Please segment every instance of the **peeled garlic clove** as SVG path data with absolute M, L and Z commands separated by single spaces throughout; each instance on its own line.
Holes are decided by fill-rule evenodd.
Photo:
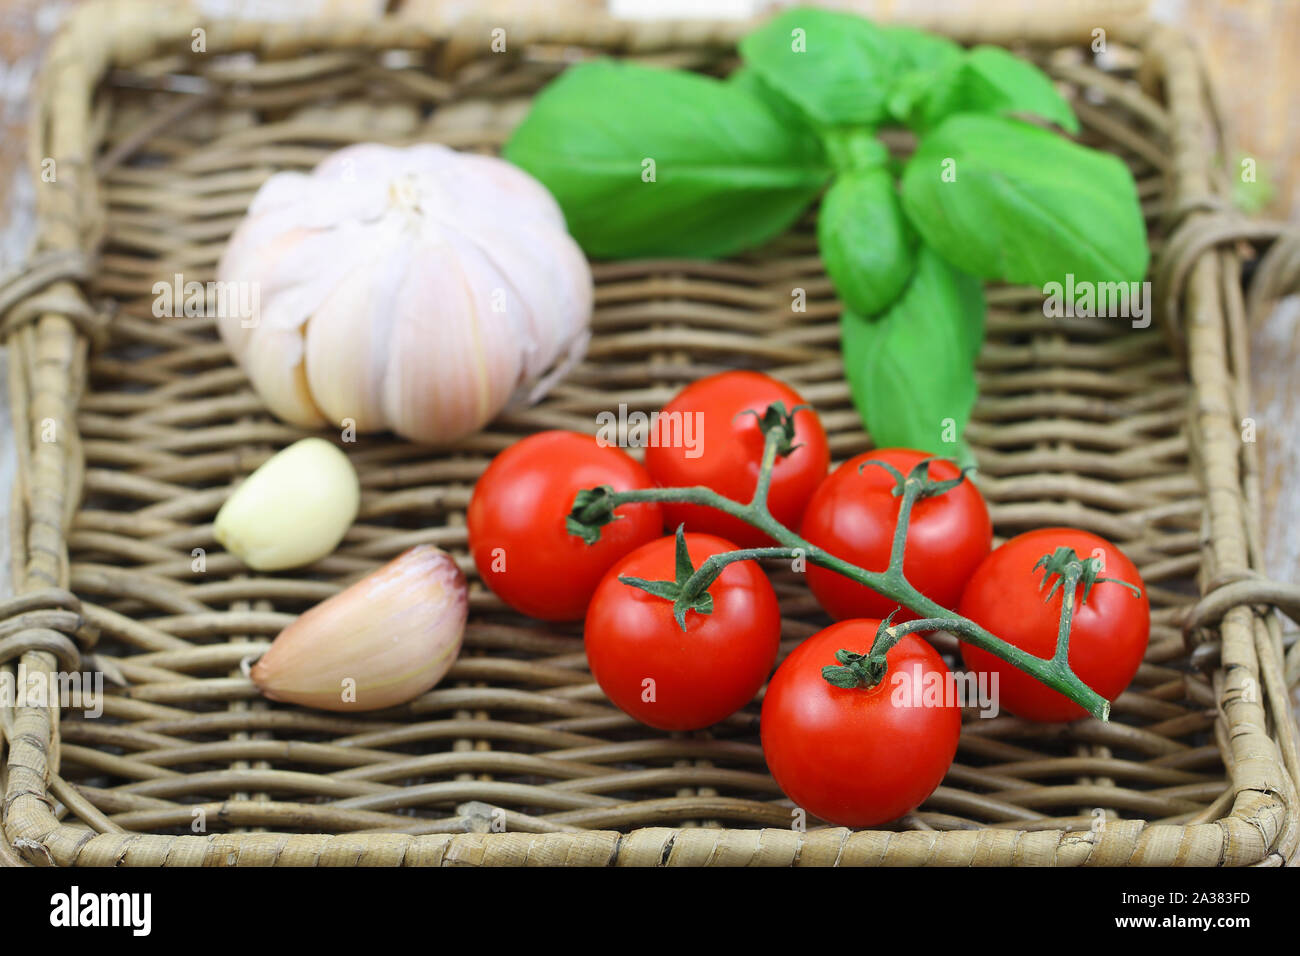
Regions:
M 250 671 L 254 684 L 270 699 L 331 711 L 360 711 L 386 708 L 409 701 L 433 687 L 449 670 L 459 651 L 468 611 L 467 582 L 451 556 L 428 544 L 412 548 L 333 597 L 312 608 L 286 627 Z
M 218 542 L 254 570 L 270 571 L 303 566 L 326 556 L 336 548 L 357 515 L 360 493 L 358 476 L 344 452 L 322 438 L 306 438 L 278 452 L 249 476 L 226 501 L 215 518 L 214 534 Z

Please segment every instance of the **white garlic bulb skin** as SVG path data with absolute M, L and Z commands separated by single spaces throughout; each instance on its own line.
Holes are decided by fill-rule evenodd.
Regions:
M 444 445 L 481 429 L 513 400 L 540 398 L 553 370 L 580 358 L 587 342 L 593 297 L 592 274 L 553 197 L 538 181 L 506 161 L 426 143 L 405 148 L 363 143 L 333 153 L 309 173 L 278 172 L 263 184 L 217 265 L 219 282 L 255 283 L 259 308 L 255 318 L 232 313 L 218 317 L 221 336 L 271 412 L 284 421 L 306 427 L 354 424 L 358 432 L 392 431 L 414 441 Z

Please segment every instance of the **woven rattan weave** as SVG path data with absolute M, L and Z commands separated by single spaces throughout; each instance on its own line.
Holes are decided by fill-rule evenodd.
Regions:
M 492 23 L 437 30 L 399 19 L 271 25 L 206 21 L 179 5 L 95 1 L 77 12 L 47 58 L 32 138 L 40 230 L 30 267 L 0 290 L 21 459 L 13 515 L 16 598 L 0 607 L 0 659 L 12 671 L 99 667 L 115 679 L 98 720 L 37 705 L 3 710 L 4 858 L 57 865 L 640 864 L 1279 864 L 1295 853 L 1299 835 L 1295 728 L 1288 715 L 1280 621 L 1268 603 L 1296 613 L 1296 589 L 1264 581 L 1258 562 L 1254 451 L 1241 430 L 1250 408 L 1246 322 L 1296 274 L 1295 244 L 1276 241 L 1246 309 L 1241 262 L 1280 231 L 1232 215 L 1213 159 L 1224 151 L 1197 59 L 1178 33 L 1087 18 L 1039 23 L 980 18 L 931 24 L 964 40 L 1010 43 L 1045 66 L 1071 93 L 1088 143 L 1117 152 L 1135 171 L 1152 236 L 1157 322 L 1141 330 L 1124 320 L 1046 319 L 1040 290 L 993 287 L 978 406 L 970 431 L 999 537 L 1046 524 L 1075 524 L 1117 541 L 1138 564 L 1152 595 L 1153 637 L 1143 669 L 1106 724 L 1034 725 L 1009 717 L 967 719 L 957 759 L 942 788 L 918 811 L 888 830 L 795 829 L 790 806 L 766 772 L 757 739 L 758 703 L 708 732 L 677 736 L 648 730 L 611 707 L 586 673 L 580 629 L 542 626 L 511 613 L 475 582 L 465 652 L 442 685 L 402 709 L 370 715 L 330 715 L 264 702 L 239 670 L 297 613 L 414 543 L 431 542 L 453 551 L 469 573 L 463 517 L 474 479 L 496 451 L 536 428 L 595 429 L 599 410 L 657 407 L 687 380 L 730 366 L 760 367 L 796 385 L 824 416 L 837 462 L 870 446 L 850 402 L 838 354 L 838 309 L 807 222 L 762 250 L 727 262 L 641 261 L 598 264 L 595 333 L 587 359 L 538 407 L 509 415 L 455 449 L 439 452 L 376 436 L 346 446 L 364 485 L 361 516 L 336 554 L 301 572 L 255 576 L 214 544 L 211 520 L 233 485 L 301 432 L 270 418 L 204 317 L 154 317 L 154 283 L 206 279 L 255 190 L 274 170 L 307 168 L 351 141 L 440 141 L 461 149 L 496 150 L 540 86 L 574 59 L 609 53 L 722 73 L 745 25 L 557 20 L 507 26 L 508 52 L 490 52 Z M 772 569 L 783 607 L 783 650 L 827 623 L 796 574 Z M 807 290 L 807 312 L 790 311 L 792 288 Z M 1093 54 L 1096 26 L 1107 29 L 1105 56 Z

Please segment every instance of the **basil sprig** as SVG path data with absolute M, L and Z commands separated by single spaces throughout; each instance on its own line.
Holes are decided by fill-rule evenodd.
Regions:
M 1121 160 L 1074 143 L 1044 125 L 1077 134 L 1080 125 L 1068 103 L 1042 71 L 996 46 L 963 47 L 913 28 L 879 26 L 852 14 L 797 7 L 775 17 L 739 42 L 743 65 L 726 81 L 687 72 L 600 61 L 572 67 L 543 91 L 505 148 L 506 157 L 537 177 L 557 198 L 574 236 L 592 257 L 718 257 L 756 246 L 787 229 L 821 195 L 817 238 L 825 268 L 842 302 L 842 351 L 854 402 L 875 442 L 970 458 L 961 437 L 976 398 L 975 362 L 985 329 L 982 278 L 1022 283 L 1139 281 L 1149 265 L 1145 226 L 1132 176 Z M 909 127 L 919 138 L 911 157 L 891 156 L 876 134 L 881 128 Z

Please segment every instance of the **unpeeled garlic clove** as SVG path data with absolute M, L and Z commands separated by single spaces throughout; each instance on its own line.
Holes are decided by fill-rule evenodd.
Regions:
M 332 443 L 316 437 L 300 440 L 268 459 L 231 494 L 216 516 L 213 532 L 218 542 L 252 569 L 270 571 L 305 566 L 333 552 L 356 517 L 360 496 L 359 479 L 347 456 Z
M 251 669 L 252 682 L 270 699 L 331 711 L 359 711 L 381 709 L 407 702 L 433 687 L 448 672 L 459 651 L 468 611 L 467 579 L 450 556 L 431 545 L 419 545 L 407 551 L 338 594 L 317 605 L 288 625 Z

